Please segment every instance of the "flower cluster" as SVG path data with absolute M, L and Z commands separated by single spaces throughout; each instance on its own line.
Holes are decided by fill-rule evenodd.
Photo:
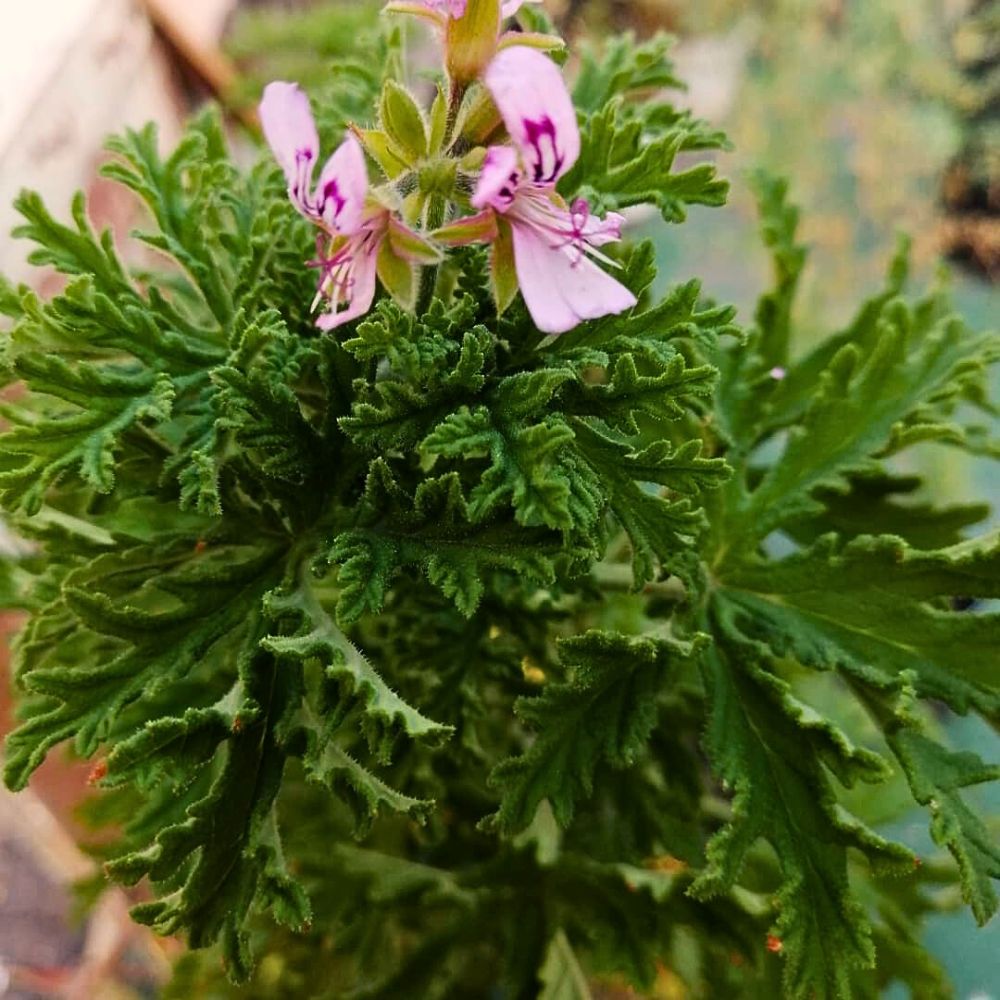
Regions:
M 297 210 L 319 228 L 316 258 L 308 263 L 320 272 L 314 310 L 325 303 L 316 325 L 327 331 L 363 316 L 373 306 L 378 278 L 389 293 L 411 309 L 415 303 L 416 269 L 439 264 L 443 248 L 478 242 L 491 244 L 498 310 L 504 309 L 518 287 L 537 328 L 547 334 L 561 334 L 585 320 L 625 311 L 637 303 L 631 292 L 598 265 L 616 266 L 599 248 L 620 239 L 623 218 L 614 212 L 600 219 L 581 198 L 568 205 L 556 190 L 559 179 L 573 166 L 580 152 L 580 134 L 573 104 L 558 66 L 530 42 L 518 43 L 518 33 L 498 40 L 499 18 L 510 16 L 523 4 L 493 0 L 428 0 L 423 4 L 395 3 L 391 9 L 418 12 L 445 27 L 478 19 L 487 25 L 497 18 L 497 29 L 487 39 L 490 58 L 479 79 L 503 123 L 508 142 L 471 150 L 457 128 L 458 108 L 448 118 L 438 162 L 461 157 L 452 173 L 479 168 L 470 179 L 471 198 L 458 182 L 447 192 L 451 215 L 425 237 L 403 210 L 404 181 L 398 175 L 379 188 L 370 186 L 364 148 L 350 133 L 326 162 L 313 182 L 321 146 L 307 96 L 294 83 L 274 82 L 266 88 L 259 111 L 264 134 L 287 179 L 289 197 Z M 448 36 L 449 67 L 464 61 L 462 46 L 469 38 Z M 467 83 L 450 71 L 453 104 L 461 105 Z M 425 170 L 429 156 L 403 174 L 438 176 L 442 171 Z M 483 33 L 478 24 L 474 46 L 480 52 Z M 487 139 L 499 131 L 499 119 Z

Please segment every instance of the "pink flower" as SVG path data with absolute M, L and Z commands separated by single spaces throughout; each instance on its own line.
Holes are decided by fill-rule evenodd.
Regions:
M 332 234 L 351 234 L 359 228 L 368 188 L 367 170 L 362 150 L 356 139 L 350 134 L 326 162 L 314 188 L 313 179 L 319 154 L 319 140 L 308 98 L 296 83 L 272 82 L 265 89 L 259 112 L 265 137 L 286 176 L 290 200 L 303 215 Z
M 499 230 L 490 231 L 490 215 L 499 225 L 509 224 L 517 279 L 528 310 L 540 330 L 554 335 L 568 331 L 583 321 L 625 311 L 638 302 L 631 292 L 594 263 L 595 259 L 615 267 L 614 262 L 596 248 L 619 239 L 623 217 L 613 212 L 603 219 L 592 214 L 586 201 L 579 199 L 568 207 L 555 191 L 556 182 L 574 165 L 580 153 L 580 136 L 573 106 L 558 67 L 545 56 L 530 48 L 516 47 L 503 50 L 488 67 L 485 78 L 514 145 L 490 147 L 472 201 L 481 215 L 455 223 L 456 232 L 475 233 L 481 240 L 498 236 Z M 448 226 L 440 235 L 448 241 Z
M 415 267 L 438 260 L 440 254 L 417 234 L 406 228 L 386 207 L 368 198 L 368 178 L 364 155 L 356 138 L 350 133 L 323 166 L 315 186 L 312 181 L 319 154 L 319 140 L 307 95 L 294 83 L 274 82 L 266 86 L 259 110 L 264 135 L 287 178 L 289 197 L 299 212 L 322 230 L 317 239 L 317 257 L 308 264 L 320 271 L 314 310 L 325 300 L 327 307 L 317 320 L 317 327 L 328 331 L 367 313 L 375 297 L 377 274 L 391 293 L 406 302 L 416 290 Z
M 331 330 L 368 312 L 375 297 L 378 254 L 385 235 L 384 228 L 369 223 L 354 234 L 327 240 L 321 235 L 317 237 L 317 257 L 307 264 L 319 270 L 317 291 L 312 306 L 314 312 L 324 300 L 328 303 L 327 309 L 318 316 L 316 325 L 322 330 Z
M 375 295 L 377 254 L 385 232 L 365 210 L 368 182 L 367 170 L 360 144 L 350 133 L 323 166 L 315 187 L 312 182 L 319 154 L 319 140 L 308 97 L 297 84 L 278 81 L 266 86 L 259 110 L 264 135 L 287 178 L 289 198 L 300 213 L 324 231 L 317 239 L 318 258 L 310 264 L 321 269 L 314 311 L 324 298 L 331 304 L 316 322 L 318 327 L 329 330 L 368 312 Z
M 423 0 L 423 6 L 436 13 L 440 13 L 447 17 L 458 18 L 463 17 L 466 11 L 467 4 L 467 0 Z

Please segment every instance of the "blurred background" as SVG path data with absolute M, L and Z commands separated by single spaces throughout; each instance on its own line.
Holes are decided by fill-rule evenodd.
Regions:
M 675 65 L 688 90 L 670 97 L 728 133 L 734 147 L 718 160 L 733 186 L 728 209 L 696 208 L 682 227 L 634 218 L 633 233 L 656 240 L 663 287 L 697 275 L 712 297 L 737 304 L 746 323 L 769 274 L 745 173 L 760 166 L 790 177 L 793 197 L 803 208 L 801 238 L 811 246 L 811 263 L 801 299 L 800 349 L 847 321 L 861 299 L 877 289 L 899 232 L 913 236 L 914 285 L 949 280 L 959 309 L 977 327 L 996 323 L 1000 301 L 1000 0 L 545 0 L 546 12 L 571 36 L 580 40 L 628 29 L 643 37 L 664 30 L 676 35 Z M 78 187 L 87 191 L 93 221 L 124 235 L 134 221 L 131 201 L 96 177 L 104 135 L 151 119 L 158 122 L 164 148 L 174 143 L 189 113 L 206 100 L 222 101 L 247 159 L 255 156 L 247 125 L 262 84 L 273 77 L 323 83 L 332 57 L 355 57 L 359 73 L 372 71 L 363 38 L 376 29 L 381 4 L 355 0 L 2 0 L 0 15 L 0 272 L 45 290 L 52 280 L 26 266 L 24 245 L 6 236 L 17 221 L 9 204 L 23 185 L 39 190 L 58 216 Z M 111 891 L 85 920 L 70 886 L 93 876 L 92 862 L 78 848 L 77 806 L 86 789 L 89 767 L 56 754 L 37 775 L 31 791 L 15 798 L 0 791 L 0 997 L 156 997 L 177 945 L 153 939 L 128 923 L 126 895 Z M 1000 998 L 1000 924 L 976 933 L 970 916 L 959 914 L 935 919 L 927 943 L 949 967 L 961 998 Z M 963 460 L 933 444 L 918 459 L 937 499 L 1000 499 L 996 463 Z M 997 760 L 998 739 L 972 719 L 950 723 L 952 740 Z M 923 815 L 896 817 L 888 829 L 922 853 L 931 852 Z M 11 725 L 7 677 L 0 679 L 0 733 Z M 15 615 L 0 617 L 5 636 L 18 626 Z M 1000 813 L 1000 793 L 979 802 Z

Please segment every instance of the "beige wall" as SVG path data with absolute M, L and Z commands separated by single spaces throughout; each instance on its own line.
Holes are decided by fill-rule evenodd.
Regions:
M 25 185 L 41 192 L 56 215 L 65 217 L 71 196 L 78 188 L 91 189 L 105 135 L 126 126 L 156 120 L 166 145 L 176 140 L 185 109 L 167 50 L 156 38 L 143 3 L 133 0 L 3 0 L 0 4 L 0 271 L 15 280 L 26 280 L 31 273 L 24 262 L 27 244 L 7 238 L 18 218 L 10 202 Z M 234 0 L 159 0 L 159 5 L 180 22 L 196 42 L 209 45 L 217 41 Z M 116 221 L 116 209 L 98 188 L 94 193 L 95 215 L 101 224 Z

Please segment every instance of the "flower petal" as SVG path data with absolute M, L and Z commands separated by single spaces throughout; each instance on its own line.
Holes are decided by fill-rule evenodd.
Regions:
M 334 309 L 319 316 L 316 323 L 317 327 L 323 330 L 332 330 L 367 313 L 371 307 L 375 295 L 378 252 L 382 241 L 378 239 L 368 238 L 358 238 L 352 258 L 348 280 L 347 307 L 338 311 L 335 304 Z
M 575 218 L 585 220 L 579 227 L 579 236 L 587 243 L 592 246 L 601 246 L 621 240 L 621 229 L 626 220 L 621 214 L 609 211 L 603 219 L 591 213 L 588 203 L 583 199 L 577 199 L 571 207 L 570 211 Z
M 550 246 L 543 235 L 530 226 L 520 225 L 515 221 L 513 225 L 514 256 L 519 285 L 529 311 L 539 330 L 551 334 L 564 333 L 585 320 L 622 312 L 636 305 L 638 300 L 630 291 L 582 254 L 574 253 L 571 248 Z
M 477 208 L 492 207 L 502 212 L 509 208 L 514 198 L 521 179 L 517 153 L 511 146 L 492 146 L 488 150 L 472 200 L 473 206 Z
M 525 2 L 539 3 L 542 0 L 504 0 L 501 7 L 501 17 L 506 18 L 513 16 Z
M 359 229 L 368 188 L 368 177 L 364 154 L 359 142 L 352 134 L 348 134 L 342 143 L 326 162 L 320 175 L 315 194 L 314 205 L 315 213 L 331 231 L 342 234 L 351 234 Z
M 266 85 L 259 108 L 260 119 L 265 138 L 286 175 L 291 199 L 298 204 L 308 198 L 310 183 L 319 152 L 319 140 L 308 97 L 295 83 L 276 81 Z
M 554 62 L 542 53 L 532 48 L 517 46 L 500 51 L 486 70 L 485 81 L 503 118 L 512 140 L 519 150 L 526 166 L 528 179 L 539 184 L 553 184 L 575 163 L 580 151 L 580 137 L 575 111 L 560 70 Z

